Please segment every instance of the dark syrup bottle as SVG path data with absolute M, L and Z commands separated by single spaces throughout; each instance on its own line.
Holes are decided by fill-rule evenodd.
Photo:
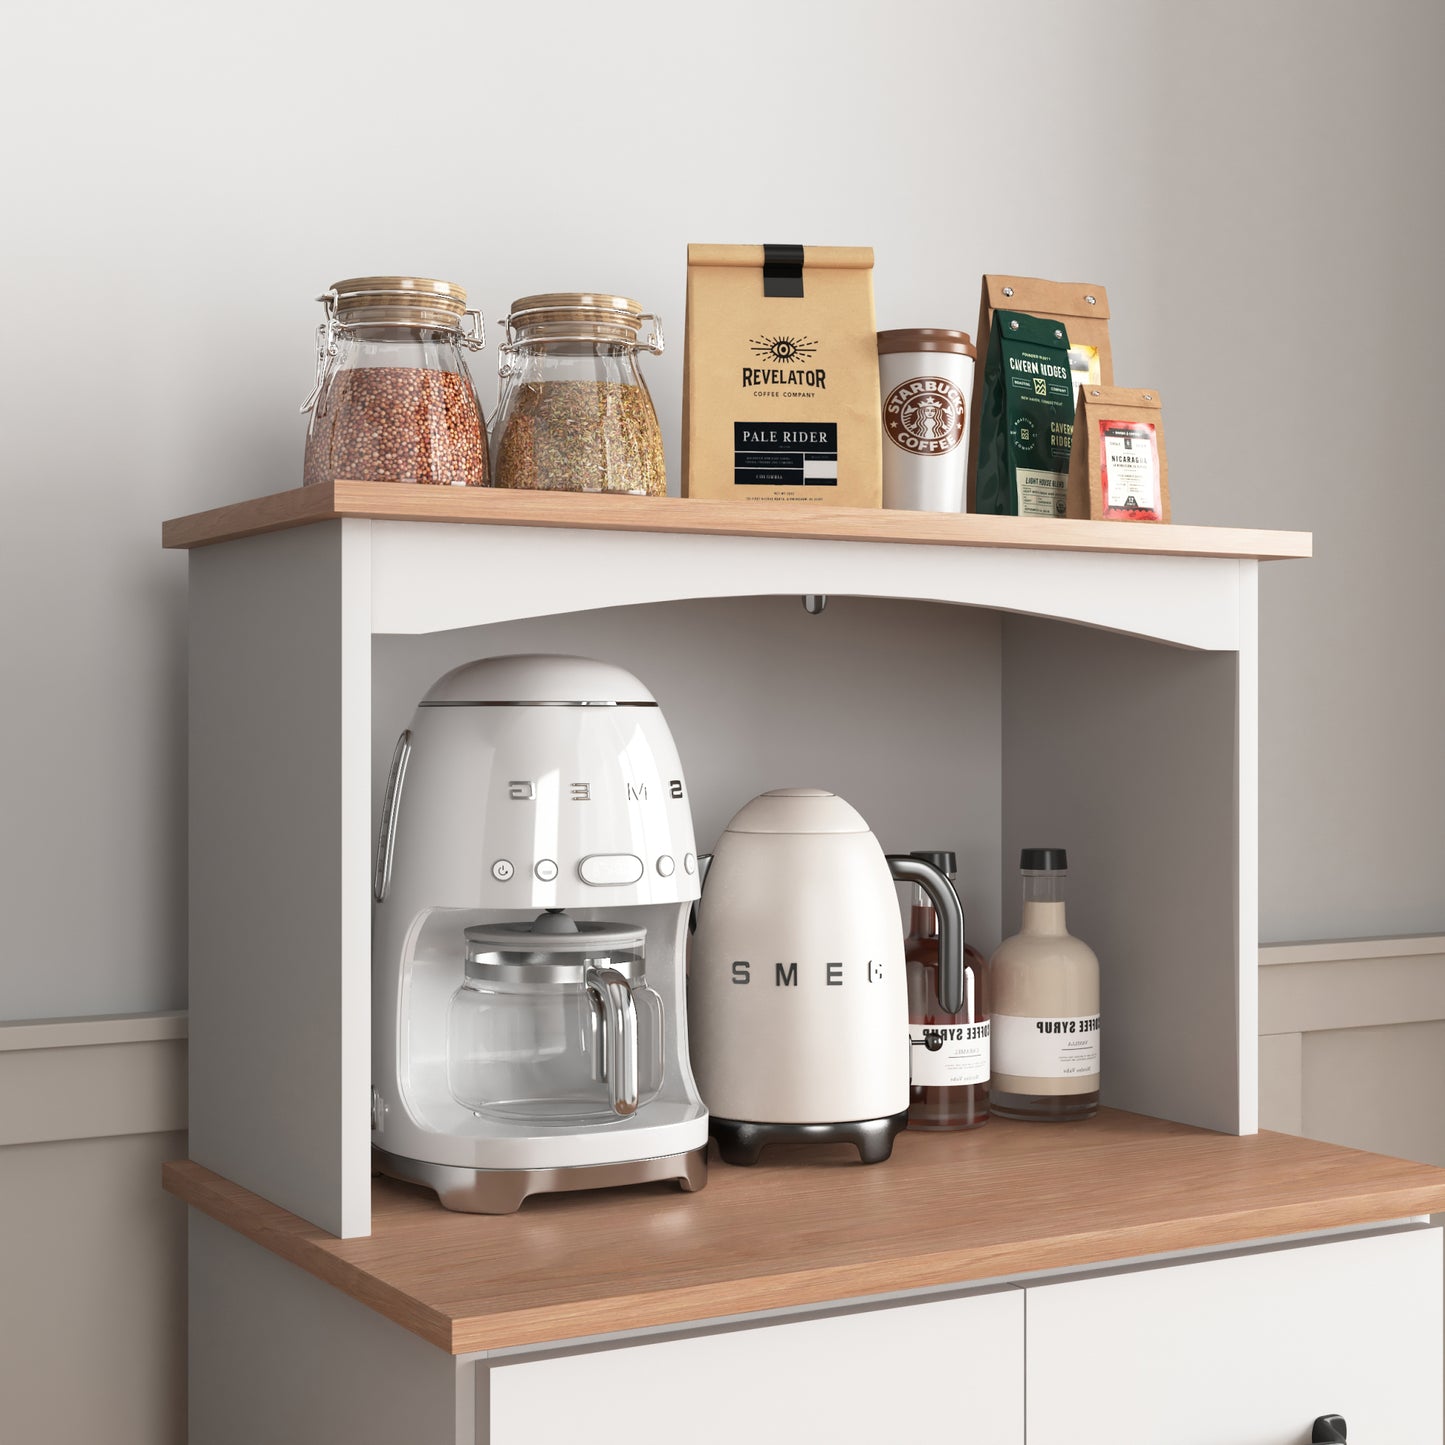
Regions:
M 942 1011 L 938 995 L 939 936 L 936 912 L 926 894 L 915 885 L 909 936 L 905 942 L 911 1045 L 910 1129 L 939 1131 L 970 1129 L 984 1124 L 989 1117 L 990 1035 L 986 960 L 971 945 L 964 944 L 964 1007 L 951 1015 Z M 931 863 L 953 879 L 957 868 L 953 852 L 916 852 L 913 856 Z

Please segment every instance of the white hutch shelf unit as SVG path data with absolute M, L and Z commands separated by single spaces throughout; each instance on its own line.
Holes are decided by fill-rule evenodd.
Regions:
M 633 668 L 664 705 L 687 768 L 703 847 L 742 803 L 767 787 L 821 782 L 853 800 L 888 847 L 955 847 L 972 934 L 994 944 L 1005 927 L 1019 847 L 1044 842 L 1071 850 L 1071 919 L 1106 961 L 1103 1008 L 1109 1020 L 1106 1104 L 1221 1131 L 1256 1130 L 1256 622 L 1258 560 L 1309 555 L 1309 536 L 1189 528 L 340 483 L 295 491 L 166 524 L 166 545 L 190 547 L 191 1158 L 343 1238 L 370 1231 L 370 876 L 376 784 L 415 702 L 437 674 L 467 658 L 520 649 L 594 654 Z M 834 599 L 821 617 L 803 613 L 803 594 Z
M 959 1428 L 1000 1445 L 1306 1440 L 1311 1415 L 1341 1408 L 1362 1441 L 1438 1442 L 1440 1427 L 1440 1234 L 1421 1217 L 1445 1206 L 1445 1172 L 1257 1132 L 1257 618 L 1259 562 L 1310 556 L 1310 537 L 1291 533 L 338 483 L 278 494 L 165 524 L 165 544 L 190 550 L 190 1161 L 167 1166 L 167 1186 L 191 1205 L 191 1440 L 197 1445 L 273 1439 L 497 1445 L 588 1435 L 594 1442 L 787 1440 L 804 1430 L 850 1445 L 903 1433 L 903 1391 L 930 1377 L 972 1404 Z M 747 799 L 772 786 L 823 785 L 849 798 L 889 850 L 948 847 L 958 853 L 968 935 L 986 952 L 1016 926 L 1019 847 L 1068 847 L 1071 927 L 1103 960 L 1104 1114 L 1084 1126 L 989 1125 L 973 1135 L 903 1135 L 895 1161 L 872 1169 L 812 1155 L 713 1171 L 697 1196 L 655 1187 L 539 1198 L 505 1219 L 447 1214 L 425 1193 L 370 1176 L 370 877 L 377 802 L 395 738 L 431 681 L 464 660 L 514 651 L 578 652 L 627 666 L 657 695 L 679 745 L 703 848 Z M 849 1358 L 861 1371 L 846 1390 L 829 1383 Z

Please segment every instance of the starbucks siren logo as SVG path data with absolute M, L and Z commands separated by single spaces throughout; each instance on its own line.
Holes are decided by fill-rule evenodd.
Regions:
M 888 395 L 883 408 L 885 430 L 890 440 L 901 449 L 914 455 L 942 455 L 955 449 L 964 438 L 966 401 L 954 382 L 940 377 L 918 377 L 901 383 Z

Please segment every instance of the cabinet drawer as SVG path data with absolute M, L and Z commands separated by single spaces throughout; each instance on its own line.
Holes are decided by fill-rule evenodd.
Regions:
M 1248 1445 L 1301 1445 L 1315 1417 L 1334 1410 L 1347 1419 L 1350 1440 L 1365 1445 L 1438 1445 L 1442 1437 L 1442 1254 L 1440 1229 L 1420 1229 L 1047 1284 L 1027 1289 L 1027 1438 L 1030 1445 Z
M 680 1441 L 695 1445 L 791 1445 L 812 1439 L 834 1445 L 872 1445 L 916 1433 L 1003 1445 L 1023 1445 L 1023 1290 L 1013 1288 L 945 1300 L 744 1329 L 492 1367 L 490 1385 L 491 1445 L 533 1445 L 573 1439 L 592 1445 L 649 1445 Z

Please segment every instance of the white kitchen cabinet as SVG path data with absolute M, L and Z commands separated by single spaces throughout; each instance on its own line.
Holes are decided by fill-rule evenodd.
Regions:
M 974 1445 L 1304 1445 L 1314 1416 L 1338 1409 L 1363 1445 L 1439 1445 L 1441 1420 L 1440 1233 L 1398 1226 L 1445 1204 L 1445 1172 L 1257 1133 L 1257 617 L 1259 561 L 1309 554 L 1307 536 L 1032 519 L 914 515 L 334 483 L 167 524 L 167 543 L 190 553 L 191 1152 L 167 1184 L 192 1206 L 192 1442 L 500 1445 L 903 1441 L 921 1435 Z M 946 841 L 966 863 L 970 937 L 989 945 L 1016 926 L 1018 848 L 1067 841 L 1075 866 L 1071 922 L 1104 958 L 1105 1105 L 1098 1120 L 1056 1132 L 992 1126 L 974 1137 L 905 1135 L 887 1167 L 720 1170 L 700 1196 L 622 1191 L 541 1200 L 506 1220 L 450 1215 L 403 1186 L 371 1181 L 371 867 L 378 798 L 397 734 L 430 681 L 458 663 L 512 651 L 581 652 L 629 667 L 656 692 L 683 753 L 699 837 L 714 837 L 748 796 L 788 781 L 842 790 L 894 850 Z M 1188 1263 L 1167 1251 L 1244 1248 Z
M 881 1445 L 911 1436 L 990 1445 L 1024 1445 L 1024 1292 L 1015 1287 L 945 1299 L 494 1366 L 490 1372 L 491 1445 L 540 1445 L 573 1440 L 592 1445 L 639 1445 L 684 1440 L 690 1445 L 794 1445 L 809 1439 L 833 1445 Z
M 1027 1288 L 1027 1441 L 1037 1445 L 1305 1445 L 1315 1417 L 1335 1411 L 1347 1420 L 1350 1441 L 1366 1445 L 1438 1445 L 1442 1438 L 1442 1231 L 1422 1228 L 1078 1278 Z

